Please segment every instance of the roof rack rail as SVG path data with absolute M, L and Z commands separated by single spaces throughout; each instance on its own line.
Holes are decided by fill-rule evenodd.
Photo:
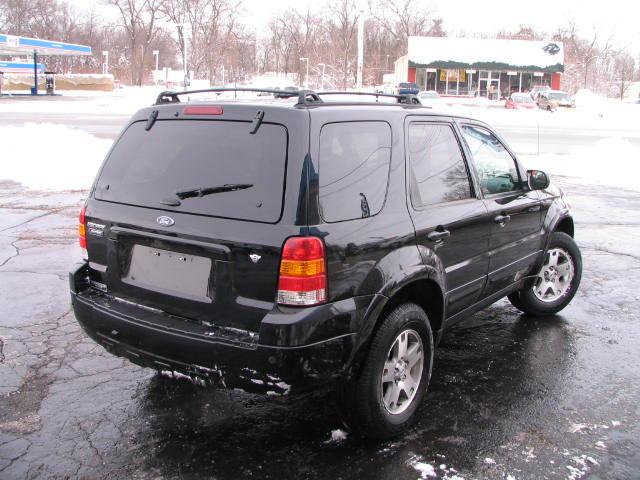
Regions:
M 316 93 L 311 90 L 301 89 L 303 90 L 296 90 L 265 89 L 240 87 L 238 88 L 214 88 L 180 91 L 164 91 L 159 94 L 156 100 L 155 105 L 170 103 L 180 103 L 179 96 L 184 95 L 203 93 L 243 92 L 265 93 L 269 93 L 273 94 L 274 98 L 287 98 L 298 97 L 298 104 L 322 103 L 322 101 Z
M 370 92 L 350 91 L 323 91 L 314 93 L 318 96 L 329 95 L 351 95 L 374 96 L 376 97 L 376 103 L 379 97 L 393 98 L 397 99 L 397 103 L 410 104 L 421 104 L 419 100 L 416 95 L 412 94 L 398 94 L 400 95 Z

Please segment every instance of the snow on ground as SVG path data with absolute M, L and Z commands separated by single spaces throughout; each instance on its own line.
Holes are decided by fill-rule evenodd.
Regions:
M 77 92 L 59 92 L 63 97 L 19 98 L 21 97 L 7 98 L 0 102 L 0 112 L 49 113 L 62 113 L 75 114 L 80 113 L 122 115 L 131 115 L 141 108 L 151 106 L 155 101 L 158 94 L 165 89 L 161 87 L 146 86 L 144 87 L 125 87 L 109 92 L 93 92 L 89 91 Z
M 594 184 L 640 190 L 640 149 L 622 138 L 612 137 L 597 141 L 592 147 L 580 149 L 568 155 L 547 154 L 535 155 L 520 155 L 519 157 L 528 169 L 537 169 L 542 170 L 552 175 L 568 176 L 589 184 Z
M 61 125 L 28 123 L 24 126 L 9 126 L 0 128 L 0 144 L 5 152 L 11 152 L 0 159 L 0 179 L 17 181 L 30 188 L 48 190 L 70 190 L 90 188 L 99 167 L 112 143 L 112 140 L 100 139 L 80 130 L 69 128 Z
M 331 438 L 328 440 L 324 442 L 326 443 L 340 443 L 347 439 L 348 433 L 340 429 L 336 429 L 331 431 Z

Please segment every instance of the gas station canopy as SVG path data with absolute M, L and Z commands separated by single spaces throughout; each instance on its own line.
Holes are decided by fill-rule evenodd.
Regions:
M 8 35 L 0 33 L 0 55 L 29 55 L 35 53 L 41 56 L 53 55 L 60 56 L 68 56 L 91 55 L 92 51 L 90 46 L 58 42 L 48 40 Z
M 26 37 L 16 36 L 5 34 L 0 34 L 0 56 L 33 55 L 33 63 L 32 65 L 34 77 L 34 85 L 32 89 L 32 95 L 38 95 L 38 75 L 39 71 L 38 56 L 87 56 L 92 54 L 92 50 L 90 46 L 80 45 L 41 39 L 37 39 Z

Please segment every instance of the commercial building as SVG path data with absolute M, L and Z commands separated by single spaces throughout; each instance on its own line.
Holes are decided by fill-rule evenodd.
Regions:
M 529 92 L 535 85 L 547 85 L 554 89 L 561 89 L 561 75 L 564 70 L 564 48 L 562 42 L 490 39 L 435 37 L 413 37 L 408 38 L 408 52 L 395 62 L 396 82 L 405 81 L 416 82 L 421 90 L 435 90 L 442 95 L 451 96 L 482 96 L 505 97 L 514 92 Z

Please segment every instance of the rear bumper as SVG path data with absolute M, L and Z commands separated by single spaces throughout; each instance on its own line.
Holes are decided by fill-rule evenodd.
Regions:
M 226 388 L 238 388 L 255 393 L 286 394 L 309 390 L 337 381 L 346 373 L 353 362 L 357 338 L 356 332 L 361 328 L 373 296 L 359 297 L 346 301 L 291 311 L 280 311 L 276 308 L 265 317 L 260 334 L 221 327 L 207 326 L 168 314 L 121 301 L 87 286 L 84 276 L 87 268 L 80 264 L 70 274 L 72 306 L 77 320 L 91 338 L 115 355 L 127 358 L 135 364 L 160 370 L 174 371 L 206 380 Z M 295 344 L 301 331 L 316 330 L 318 334 L 305 336 L 314 340 L 305 344 Z

